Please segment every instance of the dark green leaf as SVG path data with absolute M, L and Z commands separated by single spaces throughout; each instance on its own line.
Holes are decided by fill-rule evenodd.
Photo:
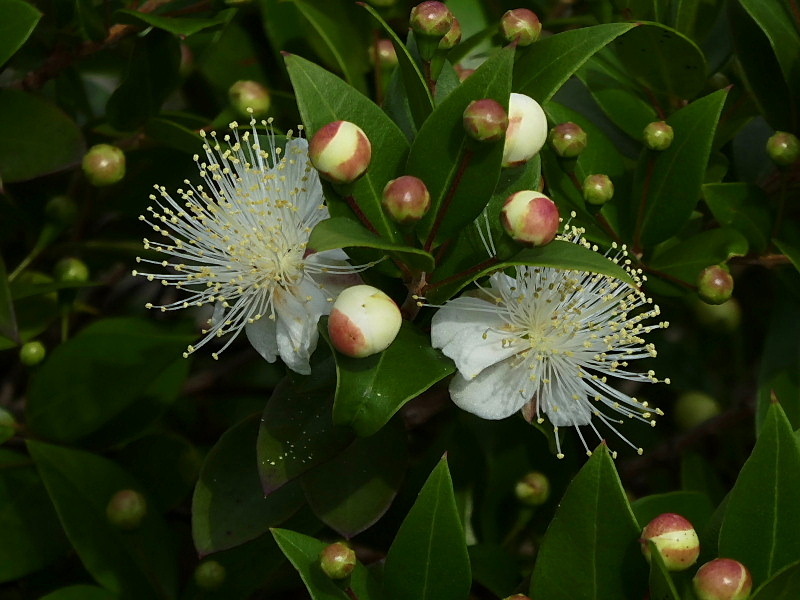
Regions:
M 795 268 L 800 272 L 800 248 L 794 243 L 789 241 L 777 239 L 773 241 L 778 248 L 792 263 Z
M 198 133 L 174 121 L 163 118 L 153 118 L 148 120 L 145 129 L 146 134 L 151 138 L 165 145 L 190 154 L 200 153 L 203 143 L 202 139 Z
M 15 301 L 37 296 L 43 295 L 62 290 L 69 289 L 77 289 L 97 286 L 101 284 L 94 282 L 72 282 L 68 281 L 64 282 L 58 281 L 42 282 L 16 279 L 10 286 L 11 295 Z
M 647 496 L 636 500 L 631 506 L 640 528 L 644 528 L 651 520 L 663 513 L 676 513 L 681 515 L 692 523 L 696 531 L 700 531 L 704 529 L 711 517 L 714 508 L 707 496 L 696 492 L 685 492 L 679 491 Z
M 747 239 L 735 229 L 726 227 L 705 231 L 684 240 L 675 240 L 665 243 L 656 249 L 648 266 L 655 271 L 668 274 L 690 284 L 694 285 L 702 269 L 709 266 L 723 263 L 735 256 L 743 256 L 747 254 L 748 248 Z
M 0 5 L 0 68 L 4 65 L 29 37 L 42 15 L 34 6 L 27 2 L 20 0 L 4 0 Z
M 161 16 L 151 13 L 125 9 L 119 9 L 114 15 L 116 22 L 144 26 L 151 26 L 181 36 L 189 36 L 205 29 L 219 26 L 228 23 L 236 12 L 232 9 L 225 10 L 212 17 L 201 18 L 193 17 L 182 17 L 178 18 Z
M 85 585 L 75 585 L 57 590 L 42 597 L 40 600 L 115 600 L 119 597 L 105 589 L 93 586 Z
M 75 5 L 75 11 L 81 31 L 85 39 L 96 42 L 100 42 L 104 40 L 108 34 L 104 19 L 98 6 L 96 6 L 92 0 L 76 0 Z
M 653 541 L 649 541 L 651 558 L 649 582 L 650 600 L 680 600 L 680 598 L 671 577 L 670 573 L 666 567 L 659 551 Z
M 11 293 L 9 289 L 7 272 L 3 258 L 0 255 L 0 335 L 4 336 L 13 340 L 18 340 L 18 327 L 13 303 Z
M 779 571 L 772 577 L 761 585 L 752 596 L 752 600 L 795 600 L 800 589 L 800 562 L 796 562 Z
M 741 232 L 747 239 L 752 249 L 758 252 L 764 252 L 769 242 L 771 221 L 766 197 L 762 189 L 752 184 L 738 182 L 734 183 L 724 183 L 706 184 L 702 186 L 703 198 L 717 221 L 722 225 L 731 227 Z
M 509 550 L 498 545 L 482 544 L 476 544 L 468 547 L 473 579 L 499 597 L 504 598 L 510 595 L 519 584 L 521 577 L 519 568 L 517 564 L 516 557 L 511 554 Z

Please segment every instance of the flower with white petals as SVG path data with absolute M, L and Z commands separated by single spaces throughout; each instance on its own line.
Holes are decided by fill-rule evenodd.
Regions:
M 460 408 L 486 419 L 502 419 L 521 409 L 528 420 L 548 418 L 555 430 L 559 458 L 563 457 L 557 432 L 560 426 L 574 426 L 589 453 L 579 426 L 589 426 L 601 440 L 594 419 L 608 426 L 627 443 L 633 446 L 614 426 L 620 419 L 609 416 L 609 412 L 655 424 L 652 413 L 662 414 L 660 410 L 648 408 L 648 404 L 612 387 L 608 380 L 612 378 L 640 382 L 657 382 L 654 372 L 638 373 L 627 370 L 631 361 L 656 355 L 655 347 L 640 336 L 654 329 L 666 327 L 666 322 L 644 324 L 661 313 L 637 286 L 645 279 L 640 270 L 633 269 L 623 246 L 612 259 L 621 263 L 632 277 L 636 286 L 606 275 L 547 267 L 517 266 L 513 277 L 499 270 L 473 295 L 465 295 L 448 302 L 432 317 L 432 344 L 455 362 L 458 371 L 450 385 L 451 398 Z M 559 238 L 589 247 L 580 230 L 572 228 Z
M 169 269 L 168 274 L 133 272 L 185 293 L 185 297 L 160 306 L 148 305 L 165 311 L 213 304 L 213 315 L 201 341 L 187 348 L 186 356 L 218 336 L 232 334 L 220 350 L 211 355 L 215 358 L 244 330 L 253 347 L 270 363 L 279 356 L 290 369 L 303 374 L 310 373 L 309 359 L 318 341 L 317 320 L 330 312 L 333 300 L 341 289 L 361 281 L 354 273 L 364 268 L 350 266 L 341 250 L 315 253 L 307 247 L 310 233 L 315 224 L 329 217 L 317 172 L 309 165 L 307 140 L 289 137 L 284 149 L 277 145 L 274 135 L 269 132 L 267 149 L 263 149 L 253 119 L 250 130 L 240 135 L 237 123 L 231 123 L 232 135 L 225 135 L 223 145 L 212 132 L 210 144 L 204 144 L 205 158 L 194 157 L 204 184 L 196 186 L 185 180 L 186 189 L 178 189 L 179 202 L 162 187 L 156 186 L 158 194 L 149 196 L 153 204 L 147 209 L 150 214 L 139 217 L 162 236 L 162 241 L 143 240 L 145 248 L 166 254 L 166 261 L 137 258 L 137 262 L 155 264 Z

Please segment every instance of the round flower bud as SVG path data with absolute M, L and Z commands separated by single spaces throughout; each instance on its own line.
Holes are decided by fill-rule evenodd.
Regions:
M 602 205 L 611 200 L 614 194 L 614 187 L 612 182 L 608 176 L 603 174 L 594 174 L 586 177 L 583 183 L 583 196 L 586 202 L 595 205 Z
M 7 410 L 1 407 L 0 408 L 0 444 L 4 443 L 15 435 L 17 426 L 14 416 Z
M 467 134 L 475 140 L 485 142 L 494 142 L 499 140 L 504 136 L 508 126 L 508 116 L 504 108 L 496 101 L 488 98 L 470 102 L 463 114 L 463 124 Z
M 334 302 L 328 323 L 328 331 L 334 347 L 343 354 L 357 358 L 363 358 L 383 351 L 393 342 L 399 331 L 402 321 L 400 311 L 392 299 L 380 290 L 368 285 L 356 285 L 343 290 Z
M 82 167 L 85 175 L 92 185 L 99 187 L 111 185 L 120 181 L 125 175 L 125 156 L 122 150 L 109 144 L 99 144 L 90 148 L 83 158 Z
M 369 49 L 370 60 L 373 65 L 377 64 L 381 67 L 387 69 L 393 68 L 398 64 L 398 60 L 395 48 L 390 40 L 383 38 L 377 40 Z
M 731 298 L 734 285 L 733 279 L 728 269 L 725 265 L 712 265 L 702 270 L 697 280 L 698 294 L 703 301 L 710 304 L 722 304 Z
M 700 549 L 698 536 L 691 523 L 680 515 L 673 513 L 666 513 L 660 515 L 649 522 L 642 531 L 641 544 L 642 551 L 648 562 L 651 560 L 649 540 L 653 542 L 661 556 L 667 569 L 671 571 L 679 571 L 687 569 L 695 563 L 699 555 Z
M 545 503 L 549 497 L 550 489 L 549 479 L 543 473 L 537 472 L 530 472 L 517 482 L 515 489 L 515 494 L 517 498 L 521 503 L 532 506 L 537 506 Z
M 19 354 L 20 361 L 26 366 L 34 366 L 42 362 L 46 355 L 46 347 L 39 341 L 31 341 L 22 345 Z
M 781 131 L 777 131 L 768 139 L 766 147 L 767 152 L 772 161 L 778 165 L 785 166 L 792 164 L 800 157 L 800 141 L 796 136 L 791 133 Z
M 519 46 L 527 46 L 539 39 L 542 27 L 537 15 L 530 10 L 523 8 L 508 11 L 502 16 L 500 25 L 502 34 L 507 41 L 511 42 L 516 41 Z
M 643 134 L 643 139 L 646 146 L 651 150 L 662 151 L 668 149 L 674 138 L 673 128 L 664 121 L 650 122 L 644 129 Z
M 389 181 L 384 188 L 382 196 L 382 204 L 385 210 L 394 221 L 404 224 L 419 221 L 429 210 L 431 201 L 429 192 L 423 181 L 416 177 L 407 175 Z
M 55 223 L 66 227 L 74 223 L 78 215 L 78 208 L 74 201 L 67 196 L 55 196 L 49 200 L 45 206 L 45 215 L 48 220 Z
M 749 596 L 752 586 L 752 578 L 747 568 L 736 560 L 725 558 L 718 558 L 702 565 L 698 570 L 693 579 L 694 590 L 699 600 L 746 600 Z
M 430 0 L 421 3 L 412 8 L 410 16 L 410 27 L 416 34 L 426 36 L 440 38 L 445 36 L 449 31 L 454 20 L 454 16 L 448 7 L 442 2 Z
M 347 578 L 355 568 L 357 562 L 355 552 L 343 542 L 336 542 L 325 547 L 320 554 L 320 565 L 323 571 L 329 578 L 338 580 Z
M 54 274 L 56 279 L 60 282 L 67 283 L 82 283 L 88 281 L 89 277 L 89 271 L 84 262 L 76 258 L 64 258 L 57 262 L 54 268 Z
M 110 500 L 106 508 L 106 515 L 109 522 L 117 528 L 125 530 L 131 530 L 135 529 L 140 525 L 146 514 L 147 510 L 147 505 L 145 497 L 137 491 L 130 489 L 125 489 L 115 493 Z
M 720 414 L 721 410 L 718 402 L 709 395 L 699 391 L 691 391 L 683 394 L 679 397 L 673 410 L 674 417 L 678 427 L 684 431 L 691 430 L 706 421 Z
M 236 82 L 229 88 L 228 93 L 229 99 L 233 107 L 241 114 L 245 116 L 251 115 L 256 117 L 265 115 L 268 111 L 271 105 L 271 97 L 268 89 L 258 82 L 250 80 L 241 80 Z
M 226 571 L 225 567 L 215 560 L 207 560 L 198 565 L 194 573 L 194 579 L 198 587 L 204 590 L 211 590 L 219 588 L 224 582 L 226 577 Z
M 567 158 L 575 158 L 586 148 L 588 141 L 588 137 L 585 131 L 577 124 L 570 122 L 566 122 L 558 125 L 550 130 L 550 142 L 554 150 L 560 157 Z
M 309 147 L 309 158 L 322 177 L 334 183 L 344 184 L 353 182 L 365 172 L 371 160 L 371 143 L 361 128 L 349 121 L 336 121 L 326 125 L 317 131 L 312 138 Z
M 511 93 L 509 100 L 508 121 L 504 146 L 502 162 L 502 167 L 516 167 L 524 164 L 539 152 L 547 138 L 547 121 L 546 116 L 540 105 L 533 99 L 523 94 Z
M 736 330 L 739 326 L 741 322 L 741 308 L 736 298 L 732 298 L 725 303 L 718 305 L 710 305 L 698 299 L 694 304 L 695 314 L 699 323 L 704 326 L 710 329 L 722 332 L 731 332 Z
M 438 47 L 441 50 L 448 50 L 456 46 L 462 40 L 462 30 L 459 21 L 454 16 L 450 29 L 439 42 Z
M 539 246 L 544 245 L 552 241 L 557 233 L 560 221 L 558 209 L 553 201 L 539 192 L 525 190 L 515 193 L 507 198 L 501 211 L 501 222 L 507 233 L 516 241 L 533 246 Z

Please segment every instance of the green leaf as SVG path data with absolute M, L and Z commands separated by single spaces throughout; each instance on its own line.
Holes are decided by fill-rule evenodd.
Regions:
M 475 544 L 468 547 L 473 580 L 487 589 L 500 598 L 504 598 L 510 595 L 519 584 L 521 577 L 516 557 L 506 548 L 493 544 Z
M 97 7 L 92 0 L 76 0 L 75 5 L 75 13 L 82 34 L 85 39 L 95 42 L 102 42 L 106 37 L 108 33 L 104 18 L 98 5 Z
M 692 523 L 696 531 L 702 531 L 710 520 L 714 507 L 708 497 L 703 493 L 678 491 L 666 493 L 650 495 L 636 500 L 631 506 L 640 528 L 644 528 L 651 520 L 663 513 L 676 513 L 681 515 Z
M 115 600 L 119 597 L 105 589 L 93 586 L 85 585 L 76 585 L 59 589 L 44 596 L 39 600 Z
M 787 418 L 779 404 L 773 404 L 769 409 L 752 453 L 741 470 L 730 496 L 719 539 L 719 555 L 737 559 L 748 567 L 756 584 L 760 584 L 786 566 L 797 560 L 800 555 L 800 515 L 797 510 L 797 499 L 800 495 L 800 451 Z
M 800 586 L 800 562 L 796 562 L 779 571 L 772 577 L 757 588 L 752 597 L 752 600 L 795 600 Z
M 8 283 L 8 279 L 4 260 L 0 255 L 0 334 L 12 340 L 17 340 L 19 335 L 15 312 L 11 294 Z
M 599 447 L 570 484 L 542 541 L 534 570 L 529 596 L 554 600 L 579 598 L 589 600 L 642 597 L 646 563 L 642 560 L 638 541 L 640 529 L 628 504 L 618 476 L 607 449 L 604 445 Z
M 796 269 L 800 272 L 800 247 L 789 241 L 775 239 L 774 242 L 776 246 L 791 262 Z
M 337 374 L 336 395 L 333 410 L 333 423 L 352 427 L 359 436 L 370 436 L 379 430 L 405 403 L 419 395 L 455 370 L 452 362 L 430 346 L 429 336 L 421 333 L 410 323 L 404 323 L 394 342 L 383 352 L 364 358 L 352 358 L 334 351 Z M 321 326 L 324 337 L 328 341 L 326 321 L 322 319 Z
M 0 138 L 0 181 L 7 183 L 24 181 L 71 167 L 80 161 L 85 151 L 84 139 L 77 125 L 56 106 L 34 95 L 10 89 L 1 89 L 0 94 L 0 130 L 3 134 Z
M 763 252 L 769 243 L 771 221 L 767 199 L 762 189 L 752 184 L 737 182 L 733 183 L 722 183 L 706 184 L 702 186 L 703 198 L 717 221 L 722 225 L 734 228 L 743 234 L 747 239 L 752 249 L 757 252 Z
M 514 90 L 532 97 L 543 104 L 550 100 L 561 87 L 589 58 L 616 38 L 635 27 L 635 23 L 613 23 L 581 28 L 560 33 L 538 41 L 521 53 L 514 67 Z
M 259 431 L 260 415 L 256 414 L 246 419 L 223 434 L 204 462 L 192 501 L 192 533 L 196 548 L 201 556 L 240 545 L 265 533 L 270 527 L 280 524 L 294 513 L 303 503 L 302 490 L 296 485 L 289 485 L 278 491 L 265 496 L 261 487 L 257 466 L 256 443 Z
M 20 0 L 4 0 L 0 5 L 0 66 L 1 68 L 24 43 L 32 33 L 42 15 L 34 6 L 27 2 Z
M 212 17 L 199 18 L 195 17 L 182 17 L 178 18 L 161 16 L 150 13 L 121 8 L 114 13 L 115 22 L 128 24 L 150 26 L 157 28 L 176 35 L 184 36 L 190 36 L 203 30 L 223 25 L 230 21 L 236 11 L 232 9 L 224 10 Z
M 649 582 L 650 600 L 680 600 L 680 598 L 671 577 L 670 573 L 667 569 L 654 541 L 649 541 L 651 558 Z
M 203 143 L 201 136 L 196 132 L 174 121 L 163 118 L 152 118 L 147 121 L 145 128 L 145 133 L 151 138 L 165 145 L 190 154 L 195 154 L 200 153 Z
M 141 489 L 137 482 L 116 464 L 104 458 L 86 452 L 29 440 L 27 444 L 69 539 L 86 568 L 98 582 L 112 592 L 134 598 L 170 599 L 176 596 L 178 583 L 176 557 L 170 532 L 161 517 L 151 507 L 138 528 L 132 531 L 123 531 L 109 524 L 106 517 L 106 506 L 115 492 L 125 489 Z
M 392 600 L 462 600 L 467 597 L 471 585 L 470 563 L 446 459 L 442 458 L 424 485 L 414 505 L 403 522 L 388 552 L 384 569 L 384 596 Z

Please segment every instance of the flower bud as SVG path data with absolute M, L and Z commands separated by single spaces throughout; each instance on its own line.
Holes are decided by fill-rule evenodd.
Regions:
M 241 114 L 245 116 L 252 116 L 256 117 L 265 115 L 269 110 L 271 103 L 271 97 L 268 89 L 260 83 L 250 80 L 239 80 L 232 85 L 228 91 L 229 100 L 234 108 Z
M 371 143 L 361 128 L 349 121 L 336 121 L 326 125 L 317 131 L 312 138 L 309 147 L 309 158 L 322 177 L 334 183 L 344 184 L 353 182 L 365 172 L 371 160 Z
M 791 133 L 781 131 L 777 131 L 768 139 L 766 147 L 767 152 L 772 161 L 778 165 L 785 166 L 792 164 L 800 157 L 800 141 L 796 136 Z
M 99 144 L 90 148 L 83 158 L 82 167 L 85 175 L 92 185 L 99 187 L 111 185 L 120 181 L 125 175 L 125 156 L 122 150 L 109 144 Z
M 135 529 L 140 525 L 146 514 L 147 510 L 147 505 L 145 497 L 140 493 L 131 489 L 127 489 L 119 491 L 112 496 L 106 508 L 106 515 L 109 522 L 116 527 L 123 530 L 131 530 Z
M 614 187 L 612 182 L 608 176 L 603 174 L 594 174 L 586 177 L 583 183 L 583 196 L 586 202 L 595 205 L 602 205 L 611 200 L 614 194 Z
M 74 223 L 78 215 L 78 208 L 74 201 L 67 196 L 55 196 L 49 200 L 45 206 L 44 212 L 47 219 L 52 222 L 66 227 Z
M 382 37 L 376 41 L 369 49 L 370 60 L 373 65 L 376 64 L 385 69 L 389 69 L 394 67 L 398 64 L 398 60 L 395 48 L 391 41 Z
M 653 542 L 662 558 L 666 567 L 670 571 L 679 571 L 687 569 L 695 563 L 699 555 L 700 549 L 698 536 L 691 523 L 680 515 L 673 513 L 664 513 L 650 521 L 643 530 L 640 542 L 642 551 L 648 562 L 651 561 L 649 540 Z
M 673 410 L 675 420 L 679 428 L 684 431 L 691 430 L 706 421 L 720 414 L 721 410 L 718 402 L 709 395 L 699 391 L 691 391 L 683 394 L 679 397 Z
M 501 211 L 501 221 L 506 232 L 516 241 L 533 246 L 542 246 L 553 240 L 558 230 L 560 221 L 558 209 L 553 201 L 539 192 L 525 190 L 515 193 L 507 198 Z
M 664 121 L 650 122 L 644 129 L 643 134 L 643 139 L 646 146 L 651 150 L 660 151 L 666 150 L 672 143 L 674 136 L 673 128 Z
M 741 308 L 736 298 L 732 298 L 725 303 L 718 305 L 714 305 L 708 304 L 698 299 L 694 304 L 695 314 L 699 323 L 704 326 L 710 329 L 722 332 L 731 332 L 736 330 L 739 326 L 741 322 Z
M 429 192 L 423 181 L 416 177 L 407 175 L 389 181 L 384 188 L 382 196 L 382 204 L 385 210 L 394 221 L 404 224 L 418 221 L 429 211 L 431 200 Z
M 518 46 L 527 46 L 539 39 L 542 27 L 537 15 L 529 9 L 521 8 L 507 11 L 501 19 L 500 25 L 502 34 L 508 42 L 516 41 Z
M 19 352 L 19 357 L 22 364 L 29 367 L 34 366 L 42 362 L 46 355 L 46 347 L 39 341 L 31 341 L 23 344 Z
M 749 596 L 752 586 L 752 578 L 747 568 L 736 560 L 725 558 L 718 558 L 702 565 L 698 570 L 693 579 L 694 590 L 699 600 L 746 600 Z
M 477 141 L 488 142 L 494 142 L 499 140 L 504 136 L 508 126 L 508 116 L 504 108 L 496 101 L 488 98 L 471 102 L 463 112 L 463 125 L 468 135 Z
M 17 426 L 14 416 L 7 410 L 1 407 L 0 408 L 0 444 L 4 443 L 15 435 Z
M 585 131 L 577 124 L 570 122 L 566 122 L 558 125 L 550 130 L 550 142 L 554 150 L 560 157 L 567 158 L 575 158 L 586 148 L 588 141 L 588 137 Z
M 430 0 L 421 3 L 412 8 L 410 16 L 410 27 L 416 34 L 426 36 L 441 38 L 445 36 L 449 31 L 454 20 L 454 16 L 448 7 L 442 2 Z
M 460 81 L 462 82 L 465 80 L 475 72 L 475 69 L 465 68 L 458 64 L 454 67 L 458 76 Z
M 357 562 L 355 552 L 343 542 L 336 542 L 325 547 L 320 554 L 320 565 L 323 571 L 329 578 L 338 580 L 347 578 L 355 568 Z
M 194 579 L 198 587 L 204 590 L 211 590 L 219 588 L 224 582 L 226 577 L 226 571 L 225 567 L 215 560 L 207 560 L 198 565 L 194 573 Z
M 438 47 L 441 50 L 448 50 L 456 46 L 462 40 L 462 31 L 459 20 L 454 17 L 450 29 L 439 42 Z
M 514 595 L 504 598 L 504 600 L 532 600 L 527 596 L 523 594 L 514 594 Z
M 356 285 L 343 290 L 334 302 L 328 323 L 328 331 L 334 347 L 341 353 L 351 357 L 363 358 L 383 351 L 393 342 L 399 331 L 402 321 L 400 311 L 392 299 L 380 290 L 368 285 Z
M 523 94 L 511 93 L 509 100 L 508 120 L 502 162 L 502 167 L 516 167 L 524 164 L 539 152 L 547 138 L 547 121 L 546 116 L 540 105 L 533 99 Z
M 702 270 L 697 280 L 698 294 L 703 301 L 710 304 L 722 304 L 731 298 L 734 285 L 733 279 L 728 269 L 725 265 L 712 265 Z
M 88 281 L 89 277 L 89 271 L 84 262 L 76 258 L 64 258 L 57 262 L 54 268 L 54 273 L 55 277 L 59 282 L 68 283 L 82 283 Z
M 539 472 L 530 472 L 517 482 L 515 489 L 515 494 L 518 500 L 522 503 L 531 506 L 537 506 L 545 503 L 549 497 L 550 489 L 550 485 L 547 476 Z

